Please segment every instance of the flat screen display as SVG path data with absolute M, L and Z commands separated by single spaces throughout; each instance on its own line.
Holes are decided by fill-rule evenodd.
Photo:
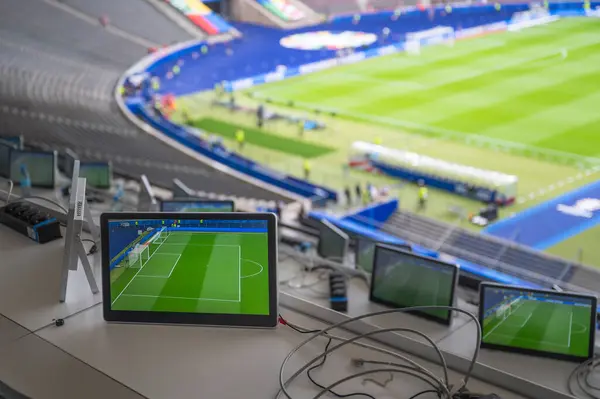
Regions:
M 365 271 L 371 273 L 373 269 L 373 266 L 375 254 L 375 249 L 377 242 L 365 239 L 358 238 L 356 242 L 355 253 L 355 265 L 357 269 Z M 411 250 L 411 246 L 407 244 L 408 245 L 394 245 L 394 247 L 400 248 L 410 252 Z
M 234 212 L 234 201 L 213 201 L 191 200 L 172 200 L 170 201 L 161 201 L 161 211 L 164 212 Z
M 6 178 L 10 177 L 10 154 L 13 149 L 11 145 L 0 142 L 0 177 Z
M 110 163 L 104 162 L 81 162 L 80 164 L 79 177 L 82 177 L 86 178 L 86 184 L 96 188 L 108 189 L 111 187 L 112 179 L 112 169 Z
M 103 253 L 103 276 L 105 280 L 105 316 L 107 320 L 249 325 L 276 326 L 277 283 L 274 264 L 276 257 L 275 216 L 270 214 L 190 214 L 158 213 L 151 217 L 127 218 L 117 214 L 103 214 L 102 219 L 102 241 L 107 243 Z
M 318 255 L 326 259 L 330 259 L 334 261 L 343 262 L 349 247 L 349 236 L 334 225 L 326 220 L 322 220 L 319 228 L 320 232 L 317 250 Z
M 23 141 L 23 136 L 0 136 L 0 142 L 11 144 L 14 148 L 19 149 L 23 149 L 24 139 Z
M 482 346 L 512 351 L 580 361 L 591 357 L 593 353 L 595 330 L 596 306 L 596 297 L 521 288 L 482 283 L 480 291 L 480 322 L 482 326 Z
M 28 172 L 31 180 L 31 186 L 36 187 L 51 188 L 55 186 L 55 178 L 57 166 L 57 159 L 56 152 L 13 150 L 10 154 L 10 179 L 17 183 L 21 181 L 22 177 L 21 169 L 24 165 Z
M 375 251 L 375 258 L 371 286 L 370 297 L 371 301 L 393 307 L 402 308 L 416 306 L 453 306 L 458 274 L 458 266 L 421 256 L 399 249 L 382 245 L 377 245 Z M 450 323 L 452 314 L 451 310 L 437 309 L 420 311 L 414 313 L 446 324 Z

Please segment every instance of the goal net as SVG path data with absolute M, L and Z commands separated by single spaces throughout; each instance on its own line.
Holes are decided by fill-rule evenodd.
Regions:
M 126 265 L 130 268 L 140 268 L 147 262 L 150 257 L 149 245 L 137 245 L 128 253 L 128 265 Z
M 421 47 L 430 45 L 441 44 L 445 44 L 450 46 L 454 45 L 455 39 L 455 33 L 454 28 L 445 26 L 439 26 L 434 28 L 422 31 L 412 32 L 406 34 L 405 49 L 407 53 L 415 55 L 420 53 Z
M 166 229 L 166 227 L 163 227 L 157 232 L 151 240 L 151 243 L 156 244 L 162 244 L 167 238 L 169 234 L 169 233 Z

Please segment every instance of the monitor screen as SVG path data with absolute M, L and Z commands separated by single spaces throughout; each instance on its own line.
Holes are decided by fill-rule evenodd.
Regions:
M 10 154 L 10 179 L 17 183 L 21 181 L 23 177 L 22 171 L 22 167 L 25 167 L 31 180 L 31 186 L 36 187 L 51 188 L 55 186 L 55 179 L 57 164 L 56 152 L 40 151 L 29 151 L 13 150 Z
M 367 239 L 360 238 L 356 240 L 355 255 L 355 264 L 356 268 L 370 273 L 372 272 L 374 260 L 375 250 L 377 243 L 376 241 L 372 241 Z M 413 250 L 409 244 L 403 245 L 397 244 L 392 246 L 403 249 L 407 251 Z
M 370 299 L 374 302 L 399 308 L 415 306 L 453 306 L 454 302 L 455 289 L 458 277 L 458 267 L 435 259 L 421 256 L 399 249 L 387 246 L 377 245 L 375 251 L 375 258 L 371 286 Z M 439 309 L 419 311 L 415 313 L 446 324 L 450 323 L 452 314 L 451 310 Z
M 234 201 L 213 201 L 191 200 L 174 200 L 170 201 L 161 201 L 161 211 L 165 212 L 234 212 Z
M 68 177 L 72 179 L 74 170 L 74 162 L 80 158 L 71 150 L 67 148 L 59 154 L 58 165 L 59 169 Z
M 240 215 L 235 219 L 210 218 L 206 219 L 152 219 L 108 220 L 107 224 L 110 277 L 110 310 L 125 311 L 261 315 L 269 315 L 269 241 L 268 220 L 253 220 Z
M 79 178 L 80 177 L 86 178 L 86 184 L 92 187 L 105 189 L 109 189 L 111 187 L 112 179 L 112 169 L 110 163 L 104 162 L 80 162 Z
M 14 146 L 0 142 L 0 177 L 6 178 L 10 177 L 10 153 Z
M 507 350 L 575 360 L 589 359 L 592 355 L 595 335 L 596 298 L 588 296 L 489 284 L 482 284 L 480 294 L 480 322 L 482 326 L 482 346 Z
M 325 259 L 329 259 L 340 262 L 344 261 L 349 245 L 349 236 L 334 225 L 326 220 L 322 220 L 319 228 L 320 232 L 317 250 L 318 255 Z
M 4 142 L 14 146 L 15 149 L 23 149 L 23 136 L 0 136 L 0 143 Z

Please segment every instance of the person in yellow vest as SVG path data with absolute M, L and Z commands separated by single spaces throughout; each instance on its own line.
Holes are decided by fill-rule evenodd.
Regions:
M 178 75 L 180 72 L 180 67 L 179 65 L 175 65 L 174 67 L 173 65 L 172 71 L 174 75 Z
M 428 197 L 428 190 L 423 180 L 419 180 L 418 183 L 419 188 L 418 189 L 418 201 L 419 207 L 418 205 L 419 210 L 424 210 L 426 206 Z
M 494 6 L 496 11 L 499 11 L 497 12 L 501 11 L 501 7 L 502 8 L 500 3 L 495 3 Z
M 216 82 L 214 86 L 214 91 L 217 98 L 218 99 L 222 97 L 223 93 L 223 87 L 220 83 Z
M 310 178 L 311 166 L 310 162 L 308 160 L 304 160 L 303 165 L 304 177 L 307 181 Z
M 240 129 L 241 130 L 237 130 L 235 134 L 236 142 L 237 140 L 239 150 L 242 151 L 244 146 L 245 140 L 245 133 L 244 131 Z
M 363 191 L 362 189 L 361 197 L 362 195 L 362 201 L 363 205 L 366 205 L 370 203 L 371 202 L 371 198 L 370 183 L 367 183 L 366 187 Z

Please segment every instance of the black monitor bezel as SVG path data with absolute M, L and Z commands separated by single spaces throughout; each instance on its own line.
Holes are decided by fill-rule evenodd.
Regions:
M 235 202 L 232 200 L 212 200 L 198 199 L 192 197 L 188 198 L 178 198 L 167 200 L 160 200 L 160 211 L 164 213 L 164 203 L 196 203 L 217 204 L 223 205 L 225 204 L 230 205 L 232 210 L 227 212 L 235 212 Z
M 376 275 L 377 259 L 381 250 L 387 250 L 406 255 L 424 259 L 431 262 L 436 263 L 444 267 L 452 268 L 453 274 L 453 280 L 450 303 L 446 306 L 454 306 L 456 302 L 456 292 L 458 283 L 459 271 L 458 265 L 446 262 L 426 256 L 417 254 L 412 251 L 408 251 L 391 245 L 377 244 L 376 243 L 372 276 Z M 409 313 L 441 324 L 449 326 L 452 321 L 454 312 L 449 310 L 447 318 L 440 318 L 424 312 L 425 311 L 410 311 Z M 373 277 L 371 281 L 369 293 L 369 301 L 394 308 L 405 308 L 409 306 L 400 306 L 393 302 L 378 298 L 373 295 L 375 283 L 375 278 Z
M 180 213 L 132 212 L 130 213 L 103 213 L 100 220 L 102 251 L 103 312 L 105 321 L 113 322 L 175 324 L 248 327 L 261 328 L 275 328 L 278 323 L 277 239 L 277 216 L 271 213 Z M 110 267 L 108 222 L 118 220 L 134 220 L 136 219 L 182 219 L 195 220 L 199 219 L 208 220 L 264 220 L 268 222 L 268 239 L 269 251 L 268 256 L 269 311 L 269 315 L 214 314 L 204 313 L 128 311 L 111 310 L 110 277 Z
M 552 290 L 538 289 L 487 282 L 481 282 L 479 290 L 479 305 L 478 318 L 479 322 L 482 327 L 482 333 L 481 348 L 499 350 L 516 353 L 543 357 L 561 360 L 580 362 L 591 359 L 594 355 L 595 335 L 596 328 L 597 296 L 566 292 L 560 292 Z M 532 349 L 522 348 L 504 345 L 485 343 L 483 338 L 484 302 L 484 291 L 489 288 L 504 289 L 537 293 L 545 293 L 558 296 L 592 299 L 592 310 L 590 318 L 590 338 L 587 357 L 549 352 Z

